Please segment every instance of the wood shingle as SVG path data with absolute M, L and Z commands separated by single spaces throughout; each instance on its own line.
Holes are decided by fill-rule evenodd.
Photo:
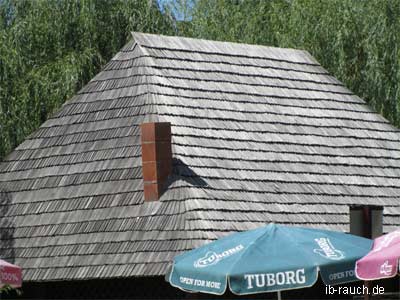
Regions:
M 179 253 L 238 230 L 246 230 L 271 222 L 349 231 L 349 205 L 363 204 L 384 206 L 384 231 L 389 231 L 400 225 L 400 132 L 318 64 L 306 51 L 134 33 L 133 38 L 86 86 L 0 163 L 0 255 L 23 267 L 25 281 L 69 280 L 163 275 L 173 257 Z M 144 203 L 141 161 L 140 124 L 145 122 L 171 122 L 172 129 L 173 173 L 168 182 L 168 188 L 159 201 Z

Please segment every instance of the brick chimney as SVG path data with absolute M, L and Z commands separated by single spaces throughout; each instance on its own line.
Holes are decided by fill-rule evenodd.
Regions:
M 169 122 L 161 122 L 159 123 L 145 123 L 141 124 L 141 137 L 142 159 L 142 166 L 144 185 L 144 195 L 145 201 L 154 201 L 158 200 L 166 188 L 165 184 L 169 175 L 171 174 L 172 168 L 171 134 L 171 127 Z

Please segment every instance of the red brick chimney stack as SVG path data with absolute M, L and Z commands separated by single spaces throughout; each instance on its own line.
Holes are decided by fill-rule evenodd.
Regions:
M 172 170 L 171 130 L 171 125 L 167 122 L 161 122 L 159 123 L 145 123 L 141 124 L 141 136 L 142 158 L 142 166 L 144 185 L 144 195 L 145 201 L 155 201 L 159 199 L 166 187 L 165 184 L 169 175 L 171 174 Z

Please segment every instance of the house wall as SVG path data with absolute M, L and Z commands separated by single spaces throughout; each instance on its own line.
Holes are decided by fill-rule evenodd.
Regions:
M 179 290 L 172 287 L 166 282 L 163 277 L 141 277 L 143 278 L 120 279 L 96 280 L 74 281 L 43 282 L 41 283 L 24 283 L 22 299 L 181 299 L 185 298 L 184 293 Z
M 206 294 L 194 293 L 186 293 L 169 285 L 162 277 L 142 277 L 142 278 L 99 280 L 73 281 L 33 283 L 24 283 L 23 289 L 23 293 L 19 298 L 12 294 L 2 296 L 1 300 L 10 298 L 27 299 L 218 299 L 276 299 L 276 293 L 271 293 L 243 296 L 239 297 L 228 292 L 221 296 L 215 296 Z M 325 286 L 320 280 L 311 288 L 282 292 L 282 299 L 349 299 L 349 295 L 326 295 Z M 392 278 L 394 279 L 374 282 L 373 285 L 385 286 L 385 292 L 391 292 L 398 291 L 398 278 Z M 359 286 L 363 283 L 359 282 L 353 285 Z

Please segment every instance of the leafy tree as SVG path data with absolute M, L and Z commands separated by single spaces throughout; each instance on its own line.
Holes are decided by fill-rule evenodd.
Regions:
M 0 296 L 6 294 L 6 295 L 13 294 L 17 295 L 18 296 L 22 295 L 22 293 L 21 289 L 15 289 L 13 288 L 9 285 L 4 285 L 4 286 L 0 288 Z
M 163 0 L 164 6 L 161 13 L 156 1 L 134 0 L 36 0 L 0 0 L 0 159 L 17 145 L 98 72 L 103 64 L 124 45 L 131 30 L 164 34 L 175 34 L 200 38 L 296 48 L 308 50 L 322 65 L 395 125 L 400 126 L 400 66 L 400 1 L 394 0 L 222 0 Z
M 0 4 L 0 159 L 49 117 L 62 103 L 73 95 L 98 72 L 103 65 L 126 43 L 131 31 L 136 31 L 173 34 L 172 20 L 162 15 L 156 2 L 139 0 L 126 1 L 122 0 L 39 0 L 35 1 L 23 0 L 2 0 Z
M 248 0 L 196 0 L 192 6 L 191 21 L 178 24 L 179 34 L 200 38 L 304 49 L 309 51 L 323 66 L 354 92 L 365 100 L 377 111 L 392 122 L 395 126 L 400 126 L 400 70 L 399 66 L 400 56 L 400 1 L 392 0 L 368 0 L 364 1 L 354 0 Z

